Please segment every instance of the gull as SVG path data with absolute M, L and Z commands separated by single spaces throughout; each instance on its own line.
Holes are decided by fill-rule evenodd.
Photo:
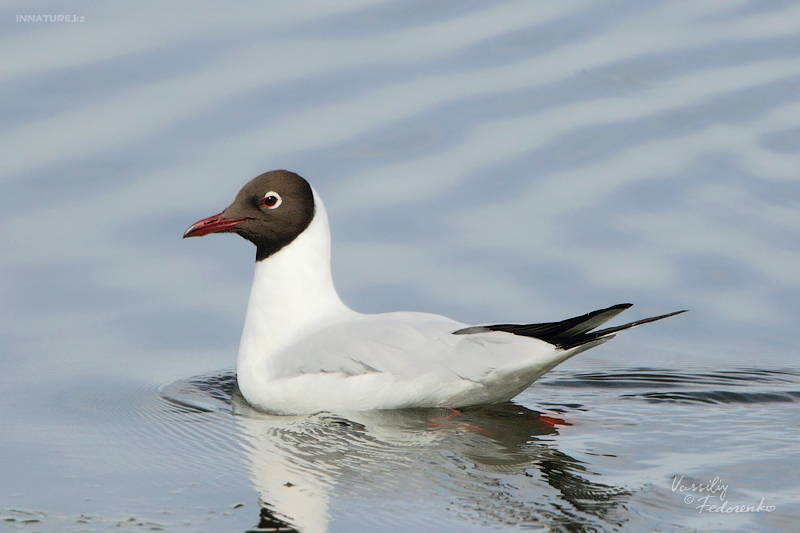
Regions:
M 633 304 L 624 303 L 561 321 L 535 324 L 500 324 L 468 325 L 443 316 L 421 312 L 358 313 L 345 305 L 338 295 L 332 279 L 330 263 L 331 238 L 326 208 L 316 191 L 298 174 L 280 169 L 261 174 L 243 186 L 230 206 L 220 213 L 197 222 L 187 229 L 183 238 L 219 233 L 236 233 L 256 245 L 256 265 L 237 359 L 237 382 L 242 395 L 255 409 L 283 415 L 425 407 L 459 407 L 506 402 L 521 393 L 546 372 L 577 354 L 610 340 L 617 332 L 685 312 L 679 311 L 602 329 L 597 328 Z

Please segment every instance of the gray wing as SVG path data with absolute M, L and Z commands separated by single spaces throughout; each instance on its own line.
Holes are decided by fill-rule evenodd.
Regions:
M 520 337 L 502 332 L 487 331 L 479 335 L 453 335 L 454 331 L 463 328 L 464 324 L 440 316 L 423 313 L 386 313 L 377 315 L 360 315 L 357 319 L 329 326 L 302 340 L 280 354 L 271 361 L 271 370 L 278 376 L 291 377 L 303 374 L 334 372 L 350 376 L 376 372 L 390 373 L 400 379 L 412 379 L 423 374 L 435 374 L 445 380 L 460 379 L 479 380 L 497 368 L 535 356 L 537 350 L 552 354 L 553 347 L 535 339 Z

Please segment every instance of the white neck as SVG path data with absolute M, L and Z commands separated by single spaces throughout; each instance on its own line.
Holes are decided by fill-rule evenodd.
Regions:
M 270 379 L 264 375 L 264 365 L 260 365 L 278 351 L 294 343 L 313 329 L 351 312 L 340 299 L 333 285 L 330 267 L 330 232 L 326 210 L 319 197 L 314 190 L 315 213 L 311 223 L 296 239 L 273 255 L 256 263 L 254 276 L 238 356 L 238 372 L 240 388 L 245 389 L 251 379 Z

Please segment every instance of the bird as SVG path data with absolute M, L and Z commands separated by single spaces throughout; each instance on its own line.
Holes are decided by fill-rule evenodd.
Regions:
M 422 312 L 357 313 L 344 304 L 335 289 L 331 272 L 331 236 L 327 212 L 318 192 L 300 175 L 283 169 L 263 173 L 245 184 L 225 211 L 194 223 L 185 231 L 183 238 L 198 237 L 214 233 L 235 233 L 256 245 L 255 270 L 237 357 L 237 385 L 244 399 L 257 410 L 279 415 L 298 415 L 325 412 L 354 412 L 384 409 L 433 408 L 456 409 L 474 405 L 503 403 L 514 398 L 547 372 L 577 354 L 610 340 L 618 332 L 685 312 L 678 311 L 603 329 L 596 328 L 633 305 L 619 304 L 565 320 L 547 323 L 469 325 L 440 315 Z

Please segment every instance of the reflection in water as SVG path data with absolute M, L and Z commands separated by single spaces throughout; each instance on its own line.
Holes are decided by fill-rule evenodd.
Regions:
M 774 402 L 800 402 L 800 372 L 751 368 L 724 370 L 619 367 L 597 372 L 556 371 L 538 384 L 554 413 L 579 414 L 580 426 L 560 435 L 558 431 L 569 424 L 561 415 L 543 414 L 513 403 L 460 409 L 423 409 L 353 413 L 321 413 L 311 416 L 272 416 L 252 410 L 239 396 L 234 373 L 200 376 L 164 387 L 156 412 L 145 411 L 149 431 L 166 432 L 170 449 L 192 447 L 199 461 L 214 463 L 235 460 L 242 449 L 246 461 L 230 466 L 235 476 L 249 475 L 261 501 L 260 515 L 252 516 L 253 531 L 275 530 L 313 532 L 355 523 L 363 530 L 435 530 L 456 520 L 459 529 L 479 530 L 484 527 L 517 525 L 574 531 L 650 529 L 653 523 L 674 524 L 674 517 L 695 517 L 669 489 L 671 475 L 720 475 L 723 466 L 708 465 L 709 457 L 718 457 L 720 439 L 743 443 L 735 459 L 752 453 L 751 443 L 769 433 L 771 448 L 760 451 L 782 459 L 796 448 L 796 440 Z M 676 440 L 691 441 L 699 461 L 674 463 Z M 770 478 L 794 486 L 795 480 L 776 467 Z M 599 475 L 591 470 L 613 473 L 615 482 L 598 483 Z M 747 483 L 726 472 L 732 489 Z M 591 466 L 557 449 L 566 445 Z M 729 417 L 731 404 L 739 405 L 735 420 Z M 737 494 L 736 500 L 746 501 L 747 494 Z M 664 517 L 653 522 L 652 512 Z
M 467 408 L 457 411 L 445 409 L 419 409 L 338 414 L 320 413 L 310 416 L 274 416 L 255 411 L 246 404 L 236 388 L 234 374 L 207 376 L 174 385 L 165 390 L 165 397 L 180 410 L 194 413 L 231 410 L 246 450 L 252 479 L 259 493 L 262 509 L 255 531 L 283 528 L 287 531 L 324 532 L 336 511 L 336 499 L 362 498 L 397 506 L 409 497 L 422 498 L 465 518 L 485 525 L 532 523 L 564 523 L 578 529 L 600 523 L 619 525 L 622 521 L 614 511 L 628 493 L 620 489 L 593 482 L 585 478 L 586 468 L 580 462 L 554 448 L 540 437 L 557 434 L 557 428 L 568 423 L 558 418 L 546 416 L 513 403 Z

